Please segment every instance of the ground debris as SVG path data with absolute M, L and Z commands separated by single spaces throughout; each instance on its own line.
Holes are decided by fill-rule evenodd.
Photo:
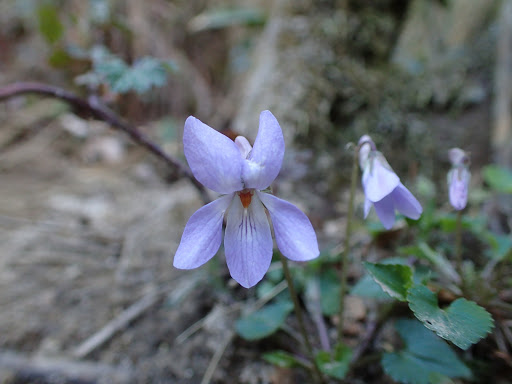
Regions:
M 21 379 L 40 382 L 47 384 L 80 383 L 93 383 L 104 384 L 108 383 L 117 384 L 133 383 L 133 373 L 130 367 L 111 366 L 107 364 L 94 362 L 84 362 L 62 358 L 38 356 L 28 356 L 10 351 L 0 351 L 0 369 L 9 373 L 13 379 Z

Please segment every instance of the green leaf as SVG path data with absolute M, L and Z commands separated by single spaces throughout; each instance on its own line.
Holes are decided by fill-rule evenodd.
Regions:
M 102 76 L 107 83 L 113 88 L 118 81 L 125 75 L 128 70 L 128 66 L 126 64 L 122 59 L 115 57 L 103 58 L 103 57 L 95 62 L 94 68 L 95 72 Z
M 333 355 L 326 351 L 321 351 L 317 353 L 315 359 L 321 371 L 325 374 L 332 377 L 339 379 L 343 379 L 347 373 L 350 363 L 352 356 L 352 351 L 349 347 L 342 345 L 338 345 L 335 350 Z
M 293 308 L 293 304 L 289 300 L 268 305 L 261 309 L 237 320 L 235 327 L 238 334 L 243 338 L 247 340 L 257 340 L 268 336 L 276 332 L 285 321 L 288 315 Z
M 350 292 L 353 295 L 369 298 L 381 300 L 391 300 L 390 296 L 384 292 L 380 286 L 369 274 L 365 274 L 353 287 Z
M 492 249 L 487 252 L 488 256 L 494 259 L 501 261 L 510 258 L 512 255 L 512 238 L 508 235 L 496 235 L 490 232 L 485 235 L 485 237 Z
M 350 292 L 353 295 L 375 299 L 380 300 L 390 300 L 390 296 L 386 293 L 383 290 L 380 286 L 369 274 L 365 274 L 353 287 Z M 431 273 L 430 268 L 420 265 L 414 266 L 413 283 L 422 284 L 429 280 Z M 388 258 L 382 261 L 381 264 L 396 264 L 407 265 L 407 259 L 400 257 L 391 257 L 393 258 Z
M 133 66 L 122 73 L 122 74 L 117 80 L 112 83 L 112 90 L 119 93 L 125 93 L 130 91 L 134 91 L 140 94 L 145 93 L 154 86 L 160 87 L 166 84 L 167 78 L 167 68 L 158 60 L 151 57 L 143 57 L 135 62 Z
M 409 266 L 398 264 L 376 264 L 365 262 L 364 265 L 367 271 L 386 293 L 395 298 L 401 301 L 407 301 L 407 292 L 413 283 L 413 274 L 412 270 Z
M 322 273 L 319 285 L 320 285 L 320 301 L 323 314 L 327 316 L 331 316 L 339 312 L 340 300 L 340 288 L 339 275 L 334 269 L 330 269 Z
M 385 372 L 395 380 L 401 382 L 416 384 L 425 384 L 442 382 L 444 377 L 458 378 L 470 378 L 471 374 L 470 370 L 462 363 L 454 352 L 448 345 L 428 330 L 420 323 L 414 320 L 401 319 L 396 322 L 395 327 L 403 340 L 405 345 L 404 349 L 400 351 L 392 353 L 384 353 L 382 360 L 382 364 Z
M 112 54 L 104 46 L 95 46 L 89 51 L 89 56 L 93 64 L 93 71 L 89 72 L 78 77 L 77 83 L 95 86 L 102 82 L 108 84 L 113 91 L 121 94 L 133 91 L 139 94 L 143 94 L 153 87 L 160 87 L 166 85 L 168 73 L 177 71 L 177 66 L 173 61 L 167 60 L 160 60 L 153 57 L 143 57 L 139 59 L 131 66 L 127 64 L 120 58 Z
M 207 11 L 193 18 L 189 24 L 189 29 L 194 32 L 196 32 L 211 29 L 219 29 L 237 25 L 262 25 L 265 21 L 265 16 L 263 12 L 257 9 L 245 8 L 227 8 L 225 9 L 218 9 Z
M 466 349 L 478 341 L 491 331 L 493 324 L 493 320 L 490 314 L 486 310 L 475 303 L 462 298 L 456 300 L 445 310 L 439 308 L 436 295 L 425 286 L 421 285 L 416 285 L 409 290 L 409 294 L 407 298 L 410 308 L 418 319 L 429 329 L 435 332 L 441 337 L 450 341 L 462 349 Z
M 489 185 L 492 189 L 498 192 L 503 193 L 512 193 L 512 172 L 506 168 L 495 165 L 489 165 L 483 168 L 483 175 L 484 179 Z
M 47 3 L 39 6 L 37 10 L 37 15 L 39 27 L 39 31 L 47 41 L 48 43 L 52 44 L 58 41 L 61 37 L 64 31 L 64 28 L 59 19 L 58 10 L 53 4 Z
M 283 368 L 288 368 L 293 367 L 299 365 L 299 363 L 293 355 L 287 352 L 280 350 L 276 350 L 262 354 L 262 358 L 269 363 Z

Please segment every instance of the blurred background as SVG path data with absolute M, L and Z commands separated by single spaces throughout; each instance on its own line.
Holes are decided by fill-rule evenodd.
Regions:
M 343 239 L 351 152 L 345 146 L 368 132 L 395 170 L 421 199 L 448 209 L 446 189 L 447 149 L 458 146 L 471 153 L 474 186 L 483 183 L 477 170 L 492 162 L 511 167 L 512 143 L 510 112 L 512 92 L 512 2 L 508 0 L 248 0 L 0 0 L 0 87 L 15 82 L 41 82 L 68 90 L 87 100 L 99 100 L 185 164 L 181 142 L 184 121 L 190 114 L 231 136 L 242 135 L 254 141 L 260 111 L 270 109 L 282 126 L 287 146 L 283 168 L 274 188 L 277 194 L 303 208 L 317 230 L 321 249 L 335 248 Z M 176 271 L 171 262 L 187 219 L 203 203 L 191 183 L 104 121 L 98 121 L 58 99 L 30 94 L 5 98 L 0 105 L 0 381 L 7 383 L 126 383 L 301 383 L 293 372 L 266 364 L 258 356 L 273 345 L 248 343 L 232 335 L 237 303 L 256 294 L 232 284 L 222 256 L 197 271 Z M 482 209 L 498 233 L 510 233 L 511 203 L 500 201 L 489 202 Z M 357 343 L 367 313 L 362 303 L 353 298 L 349 315 L 353 342 Z M 388 383 L 377 367 L 362 382 Z M 220 347 L 223 356 L 205 382 L 205 372 Z M 358 241 L 364 243 L 369 235 L 359 234 Z M 363 198 L 358 196 L 358 219 Z

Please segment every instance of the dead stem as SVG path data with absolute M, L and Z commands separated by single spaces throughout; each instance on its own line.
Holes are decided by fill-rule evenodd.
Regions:
M 73 107 L 75 114 L 83 115 L 107 122 L 112 127 L 121 130 L 130 136 L 132 140 L 155 155 L 178 172 L 180 176 L 188 178 L 192 183 L 205 203 L 209 203 L 210 199 L 205 189 L 194 177 L 189 169 L 179 161 L 167 153 L 134 126 L 124 121 L 111 110 L 103 104 L 99 97 L 93 95 L 85 99 L 79 97 L 75 94 L 58 87 L 42 83 L 32 82 L 16 82 L 0 88 L 0 102 L 10 98 L 25 94 L 37 94 L 51 97 L 65 101 Z

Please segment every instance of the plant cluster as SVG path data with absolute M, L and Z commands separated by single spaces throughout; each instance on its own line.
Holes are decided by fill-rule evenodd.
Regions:
M 325 377 L 342 380 L 361 362 L 362 351 L 355 352 L 344 340 L 344 316 L 348 261 L 351 256 L 350 245 L 357 165 L 361 166 L 365 219 L 373 206 L 384 229 L 389 231 L 395 225 L 395 211 L 412 220 L 419 220 L 423 211 L 421 204 L 403 184 L 368 135 L 361 137 L 357 146 L 350 146 L 354 152 L 354 168 L 343 252 L 334 261 L 321 257 L 311 266 L 289 268 L 286 258 L 302 262 L 315 259 L 320 255 L 316 237 L 306 216 L 293 205 L 271 195 L 268 188 L 279 172 L 284 151 L 284 143 L 280 126 L 274 116 L 267 110 L 260 115 L 260 127 L 253 148 L 246 138 L 239 136 L 233 141 L 193 117 L 189 117 L 185 125 L 184 152 L 194 174 L 201 183 L 224 196 L 197 211 L 188 222 L 174 261 L 175 267 L 183 269 L 197 268 L 216 254 L 221 244 L 223 218 L 226 217 L 225 254 L 231 276 L 245 288 L 253 287 L 262 279 L 272 261 L 272 242 L 266 210 L 271 219 L 279 252 L 287 258 L 281 257 L 281 267 L 276 266 L 260 294 L 264 294 L 286 280 L 291 298 L 279 296 L 263 307 L 241 317 L 236 325 L 237 334 L 248 340 L 256 340 L 270 336 L 284 326 L 288 316 L 294 308 L 307 356 L 282 350 L 266 353 L 264 359 L 279 366 L 300 366 L 310 369 L 314 382 L 324 382 Z M 382 301 L 381 322 L 388 320 L 393 308 L 404 302 L 416 319 L 404 318 L 395 321 L 395 327 L 405 346 L 392 351 L 379 351 L 380 359 L 384 371 L 396 381 L 408 383 L 439 383 L 452 378 L 472 378 L 472 370 L 443 339 L 464 351 L 490 333 L 495 323 L 488 310 L 507 303 L 481 300 L 480 305 L 464 297 L 479 297 L 475 291 L 488 281 L 482 274 L 493 275 L 489 268 L 477 272 L 471 260 L 464 260 L 461 240 L 463 228 L 462 210 L 466 207 L 470 182 L 469 157 L 462 149 L 454 148 L 448 153 L 452 166 L 447 177 L 450 203 L 457 213 L 454 225 L 455 241 L 452 251 L 456 267 L 442 253 L 429 247 L 429 233 L 441 229 L 440 221 L 448 218 L 439 216 L 433 209 L 429 210 L 430 224 L 419 221 L 411 225 L 416 240 L 401 247 L 398 256 L 378 262 L 363 262 L 367 274 L 352 289 L 352 293 Z M 304 324 L 304 317 L 298 296 L 299 292 L 320 298 L 322 315 L 337 315 L 338 337 L 333 347 L 324 327 L 319 327 L 322 348 L 316 349 Z M 485 171 L 490 184 L 510 176 L 505 170 L 492 167 Z M 511 257 L 512 243 L 502 238 L 500 262 Z M 446 306 L 440 306 L 438 296 L 442 289 L 453 297 Z M 491 243 L 499 241 L 488 231 L 482 232 Z M 333 264 L 339 268 L 339 275 L 331 273 Z M 498 288 L 489 284 L 489 290 Z

